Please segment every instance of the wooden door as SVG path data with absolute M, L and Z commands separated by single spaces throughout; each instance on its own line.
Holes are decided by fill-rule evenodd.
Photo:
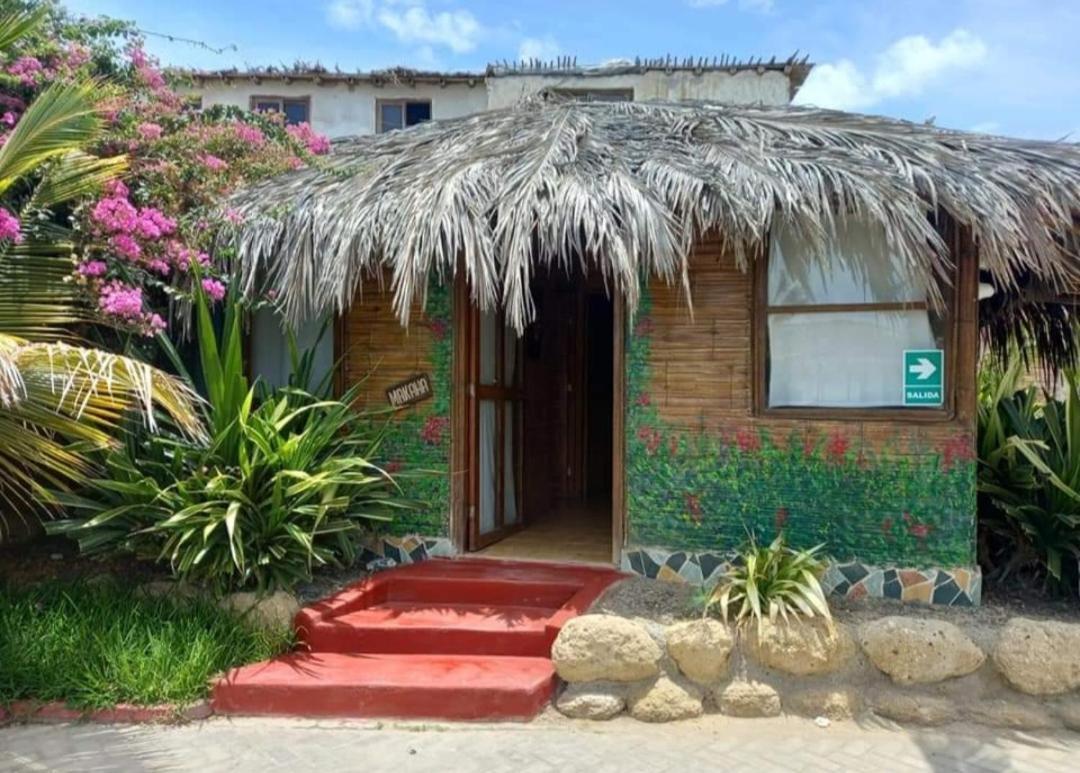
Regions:
M 521 528 L 523 524 L 522 493 L 523 474 L 522 461 L 522 362 L 520 341 L 512 329 L 507 328 L 503 311 L 480 311 L 471 307 L 469 324 L 470 375 L 469 438 L 470 456 L 467 510 L 469 550 L 478 550 Z

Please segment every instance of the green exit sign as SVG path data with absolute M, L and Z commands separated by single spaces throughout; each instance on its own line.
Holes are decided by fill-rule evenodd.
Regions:
M 929 349 L 925 350 L 903 350 L 903 406 L 927 406 L 936 407 L 944 404 L 944 352 L 940 349 Z

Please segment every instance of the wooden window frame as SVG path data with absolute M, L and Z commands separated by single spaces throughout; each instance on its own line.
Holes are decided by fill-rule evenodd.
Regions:
M 902 421 L 928 423 L 949 422 L 957 417 L 956 393 L 960 374 L 958 367 L 958 332 L 959 318 L 956 312 L 961 302 L 962 268 L 957 229 L 950 228 L 945 236 L 954 260 L 951 285 L 946 289 L 946 307 L 940 316 L 944 328 L 944 359 L 946 370 L 944 402 L 941 407 L 929 408 L 894 406 L 868 408 L 864 407 L 773 407 L 768 404 L 768 375 L 769 353 L 768 318 L 770 313 L 804 313 L 929 310 L 931 306 L 926 302 L 870 303 L 866 304 L 768 305 L 768 267 L 771 250 L 771 239 L 765 239 L 762 253 L 754 262 L 751 300 L 753 305 L 751 340 L 753 414 L 758 417 L 839 421 Z
M 403 124 L 401 130 L 409 127 L 405 123 L 407 106 L 410 104 L 426 104 L 429 108 L 429 120 L 434 120 L 433 109 L 433 102 L 431 99 L 409 98 L 377 98 L 375 106 L 375 127 L 377 135 L 384 132 L 382 121 L 382 110 L 383 106 L 392 105 L 400 106 L 402 110 L 402 118 Z
M 311 124 L 311 99 L 310 95 L 295 97 L 268 94 L 266 95 L 253 95 L 249 97 L 249 110 L 253 112 L 261 112 L 256 110 L 256 105 L 260 102 L 265 102 L 276 101 L 279 106 L 278 111 L 285 117 L 285 103 L 288 102 L 300 103 L 304 104 L 307 116 L 307 123 Z

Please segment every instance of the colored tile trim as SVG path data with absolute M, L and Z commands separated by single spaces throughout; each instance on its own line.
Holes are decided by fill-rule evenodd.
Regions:
M 887 598 L 909 603 L 920 603 L 947 606 L 977 606 L 981 601 L 982 577 L 978 567 L 919 569 L 881 567 L 854 562 L 830 564 L 821 579 L 823 588 L 828 595 L 853 600 L 863 598 Z M 735 555 L 709 552 L 691 552 L 648 547 L 632 547 L 623 552 L 621 566 L 622 570 L 650 578 L 699 585 L 716 583 L 733 563 Z
M 363 547 L 358 562 L 363 566 L 371 562 L 389 559 L 396 565 L 410 564 L 438 557 L 450 557 L 457 555 L 452 542 L 448 537 L 429 537 L 413 534 L 404 536 L 381 535 L 368 540 Z

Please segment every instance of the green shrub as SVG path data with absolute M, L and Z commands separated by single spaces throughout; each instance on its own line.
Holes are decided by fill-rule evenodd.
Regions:
M 1077 558 L 1080 554 L 1080 383 L 1076 372 L 1064 372 L 1065 400 L 1043 398 L 1035 385 L 1021 387 L 1021 358 L 1015 358 L 1007 368 L 986 367 L 981 376 L 978 419 L 981 558 L 989 578 L 1001 580 L 1020 573 L 1033 573 L 1055 592 L 1077 587 Z
M 68 534 L 87 552 L 123 549 L 167 561 L 177 575 L 220 589 L 250 587 L 265 590 L 287 588 L 310 577 L 315 566 L 352 561 L 362 525 L 389 520 L 394 510 L 410 506 L 389 474 L 374 463 L 382 438 L 382 427 L 350 408 L 356 394 L 350 391 L 339 400 L 321 400 L 299 389 L 279 389 L 255 406 L 257 386 L 249 385 L 242 362 L 238 302 L 230 295 L 220 342 L 204 298 L 197 299 L 198 338 L 208 403 L 206 423 L 212 435 L 207 446 L 197 446 L 179 439 L 143 436 L 107 457 L 104 476 L 92 482 L 92 490 L 84 495 L 61 497 L 69 512 L 82 512 L 89 517 L 52 524 L 50 531 Z
M 206 696 L 211 678 L 233 666 L 269 658 L 290 648 L 289 633 L 254 630 L 208 601 L 148 597 L 115 582 L 96 583 L 55 583 L 34 587 L 0 587 L 0 704 L 22 699 L 66 701 L 79 708 L 104 708 L 123 702 L 144 705 L 163 703 L 188 703 Z
M 774 621 L 778 616 L 786 620 L 799 616 L 832 618 L 819 578 L 825 566 L 818 556 L 822 545 L 805 550 L 790 549 L 781 533 L 768 546 L 760 547 L 752 537 L 747 547 L 740 551 L 739 559 L 709 594 L 706 604 L 706 612 L 717 610 L 725 623 L 732 619 L 738 627 L 754 621 L 760 626 L 765 616 Z

